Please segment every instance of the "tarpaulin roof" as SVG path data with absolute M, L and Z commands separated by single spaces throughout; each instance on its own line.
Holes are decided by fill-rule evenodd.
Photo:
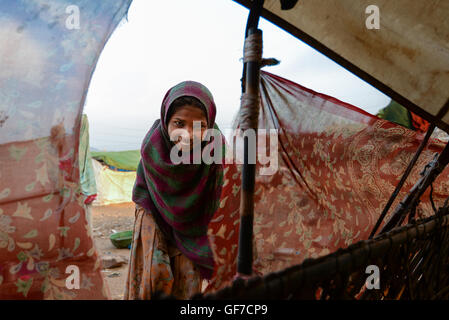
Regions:
M 140 160 L 140 150 L 131 150 L 127 151 L 105 152 L 91 152 L 92 158 L 102 161 L 108 165 L 119 169 L 135 171 L 137 170 L 137 166 Z
M 444 130 L 449 131 L 449 89 L 449 1 L 430 0 L 426 1 L 402 0 L 378 0 L 374 3 L 370 0 L 299 0 L 291 10 L 282 10 L 280 0 L 265 0 L 262 16 L 284 29 L 313 47 L 391 97 L 399 103 L 427 120 L 435 123 Z M 368 29 L 365 23 L 370 14 L 366 13 L 367 7 L 374 4 L 379 8 L 380 29 Z M 252 1 L 248 0 L 234 0 L 250 8 Z

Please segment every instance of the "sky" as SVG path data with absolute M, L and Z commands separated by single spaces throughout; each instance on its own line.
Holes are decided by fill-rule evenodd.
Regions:
M 181 81 L 192 80 L 200 82 L 207 86 L 213 94 L 217 107 L 216 123 L 223 130 L 231 127 L 232 121 L 240 106 L 242 65 L 244 34 L 248 13 L 247 9 L 231 0 L 182 0 L 160 1 L 134 0 L 128 12 L 128 18 L 119 25 L 110 38 L 101 54 L 91 81 L 84 110 L 89 119 L 90 146 L 103 151 L 115 151 L 139 149 L 143 138 L 155 120 L 159 118 L 161 102 L 167 90 Z M 261 19 L 259 27 L 263 32 L 263 57 L 268 58 L 273 57 L 282 62 L 277 66 L 267 67 L 263 69 L 316 91 L 329 95 L 374 114 L 390 102 L 390 98 L 320 53 L 265 19 Z

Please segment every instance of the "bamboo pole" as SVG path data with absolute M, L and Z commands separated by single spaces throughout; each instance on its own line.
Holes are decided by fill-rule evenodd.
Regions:
M 261 48 L 261 30 L 257 29 L 258 24 L 263 7 L 264 0 L 254 0 L 253 5 L 250 11 L 245 32 L 245 40 L 244 61 L 242 83 L 242 97 L 241 114 L 245 113 L 240 126 L 244 131 L 249 129 L 257 131 L 257 124 L 259 109 L 258 101 L 259 95 L 260 70 L 262 57 Z M 248 136 L 244 135 L 244 162 L 242 168 L 242 179 L 240 209 L 240 222 L 237 265 L 237 276 L 249 276 L 252 274 L 253 252 L 253 241 L 254 199 L 255 175 L 256 167 L 255 163 L 250 163 L 250 158 L 255 159 L 252 155 L 256 155 L 256 145 L 250 145 Z M 260 52 L 255 48 L 247 48 L 250 44 L 249 38 L 255 38 L 260 37 Z M 252 98 L 252 102 L 247 100 L 248 97 Z
M 260 63 L 262 58 L 256 54 L 251 57 L 245 57 L 246 65 L 245 94 L 242 97 L 242 111 L 244 111 L 246 116 L 242 117 L 243 121 L 241 128 L 243 129 L 244 149 L 244 161 L 242 169 L 242 179 L 240 209 L 240 223 L 237 268 L 238 274 L 245 275 L 252 275 L 253 245 L 252 246 L 253 233 L 254 197 L 256 165 L 255 163 L 257 147 L 257 141 L 251 143 L 249 136 L 244 133 L 248 130 L 253 130 L 257 133 L 257 128 L 259 101 Z M 259 29 L 251 28 L 249 30 L 247 39 L 260 37 L 262 33 Z M 248 45 L 247 41 L 244 46 Z M 257 134 L 255 135 L 257 140 Z

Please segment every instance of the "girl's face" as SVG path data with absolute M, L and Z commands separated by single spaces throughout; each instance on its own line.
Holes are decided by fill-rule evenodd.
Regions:
M 206 116 L 201 108 L 194 106 L 190 105 L 186 105 L 176 109 L 173 114 L 169 120 L 167 127 L 168 127 L 168 133 L 170 137 L 177 136 L 176 145 L 180 143 L 185 145 L 189 143 L 190 151 L 193 147 L 194 134 L 196 134 L 196 141 L 201 142 L 203 133 L 207 128 L 207 121 Z M 202 130 L 193 130 L 195 121 L 199 121 Z M 182 131 L 174 131 L 178 129 L 185 130 L 183 133 L 187 136 L 180 136 L 178 133 Z

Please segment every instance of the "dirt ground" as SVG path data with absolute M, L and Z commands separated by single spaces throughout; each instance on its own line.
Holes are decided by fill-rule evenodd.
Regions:
M 110 268 L 104 268 L 102 272 L 111 295 L 111 299 L 116 300 L 122 300 L 123 298 L 128 269 L 130 249 L 118 249 L 114 247 L 109 238 L 112 233 L 130 230 L 133 230 L 135 214 L 135 203 L 126 203 L 103 206 L 92 206 L 92 213 L 93 235 L 98 254 L 103 258 L 121 258 L 127 262 L 118 267 Z M 203 291 L 207 285 L 207 281 L 203 281 Z
M 126 203 L 104 206 L 92 206 L 92 213 L 93 234 L 96 247 L 101 257 L 120 257 L 129 262 L 130 249 L 118 249 L 114 247 L 109 238 L 112 233 L 117 232 L 132 230 L 134 223 L 134 203 Z M 118 300 L 123 300 L 124 291 L 128 268 L 128 262 L 120 266 L 102 270 L 103 274 L 111 295 L 111 299 Z

